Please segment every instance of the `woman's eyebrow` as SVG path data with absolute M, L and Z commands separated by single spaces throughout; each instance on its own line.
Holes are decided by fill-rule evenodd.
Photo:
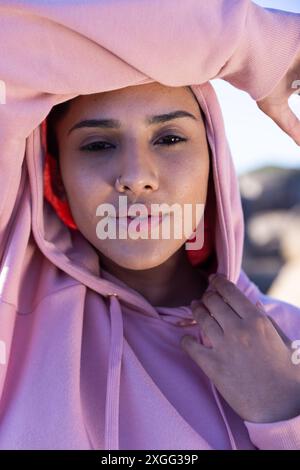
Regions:
M 68 136 L 73 130 L 86 127 L 92 127 L 110 129 L 117 129 L 121 128 L 121 123 L 119 120 L 111 119 L 90 119 L 88 120 L 84 120 L 77 123 L 68 131 Z M 172 112 L 164 114 L 159 115 L 149 116 L 145 119 L 145 123 L 147 126 L 155 124 L 160 123 L 166 122 L 174 119 L 186 117 L 194 119 L 196 121 L 200 120 L 192 114 L 186 111 L 182 110 L 177 110 Z

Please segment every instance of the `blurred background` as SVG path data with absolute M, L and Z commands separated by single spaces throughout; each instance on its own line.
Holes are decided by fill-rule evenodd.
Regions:
M 300 148 L 276 126 L 272 120 L 262 113 L 248 94 L 233 87 L 223 80 L 213 80 L 212 83 L 218 96 L 223 113 L 226 131 L 236 169 L 238 174 L 244 212 L 245 232 L 245 246 L 242 267 L 253 282 L 266 294 L 291 303 L 300 307 Z M 268 8 L 273 8 L 300 13 L 300 0 L 255 0 L 255 3 Z M 289 105 L 300 119 L 300 96 L 291 96 Z

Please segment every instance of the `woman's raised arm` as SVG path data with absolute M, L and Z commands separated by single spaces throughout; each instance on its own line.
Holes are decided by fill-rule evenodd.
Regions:
M 290 108 L 288 104 L 289 97 L 294 93 L 300 92 L 300 14 L 271 9 L 266 9 L 248 1 L 240 1 L 248 6 L 243 17 L 242 11 L 237 11 L 240 15 L 240 25 L 235 27 L 235 24 L 228 15 L 228 21 L 236 35 L 233 44 L 238 45 L 216 77 L 225 79 L 233 85 L 249 93 L 257 102 L 259 108 L 274 120 L 276 124 L 300 145 L 300 122 Z M 236 2 L 230 0 L 226 3 L 231 4 L 233 9 Z
M 88 92 L 91 87 L 97 92 L 104 86 L 117 87 L 134 78 L 141 82 L 145 76 L 170 86 L 199 84 L 216 77 L 223 78 L 235 86 L 249 93 L 255 101 L 259 101 L 260 107 L 278 123 L 283 110 L 281 106 L 276 109 L 273 102 L 261 101 L 267 97 L 282 100 L 287 107 L 287 95 L 296 91 L 300 79 L 299 72 L 295 67 L 300 56 L 300 14 L 263 8 L 248 0 L 211 0 L 207 2 L 196 0 L 126 0 L 121 2 L 112 0 L 97 2 L 89 0 L 82 2 L 74 1 L 48 2 L 32 0 L 0 0 L 0 42 L 1 46 L 0 79 L 40 92 L 64 94 Z M 103 77 L 99 81 L 100 70 Z M 99 90 L 95 89 L 98 82 Z

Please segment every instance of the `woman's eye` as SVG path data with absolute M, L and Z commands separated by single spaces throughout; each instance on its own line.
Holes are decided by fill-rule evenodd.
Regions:
M 111 145 L 106 142 L 100 141 L 96 141 L 98 142 L 93 142 L 84 146 L 79 149 L 83 151 L 85 150 L 90 152 L 94 152 L 99 151 L 108 150 L 108 148 L 103 148 L 103 145 Z M 100 143 L 100 148 L 99 146 Z
M 97 141 L 86 145 L 80 148 L 81 151 L 95 152 L 108 150 L 113 146 L 107 142 L 103 141 Z M 174 135 L 170 135 L 163 137 L 157 142 L 162 141 L 165 143 L 161 144 L 160 143 L 157 145 L 166 145 L 168 146 L 178 144 L 178 143 L 186 141 L 187 139 Z M 173 140 L 178 139 L 177 142 Z M 104 146 L 110 146 L 105 148 L 104 147 Z
M 187 140 L 187 139 L 179 137 L 180 136 L 173 135 L 169 135 L 164 137 L 163 137 L 159 140 L 167 140 L 167 143 L 161 145 L 166 145 L 168 145 L 167 146 L 176 144 Z M 174 139 L 179 139 L 179 141 L 175 142 L 174 143 Z M 160 145 L 162 144 L 158 144 Z

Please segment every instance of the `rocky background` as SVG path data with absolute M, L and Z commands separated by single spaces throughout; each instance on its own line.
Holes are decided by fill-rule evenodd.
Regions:
M 245 230 L 244 253 L 242 267 L 253 282 L 259 287 L 262 292 L 300 307 L 300 170 L 275 167 L 264 167 L 254 171 L 245 173 L 239 176 L 239 181 L 244 212 Z

